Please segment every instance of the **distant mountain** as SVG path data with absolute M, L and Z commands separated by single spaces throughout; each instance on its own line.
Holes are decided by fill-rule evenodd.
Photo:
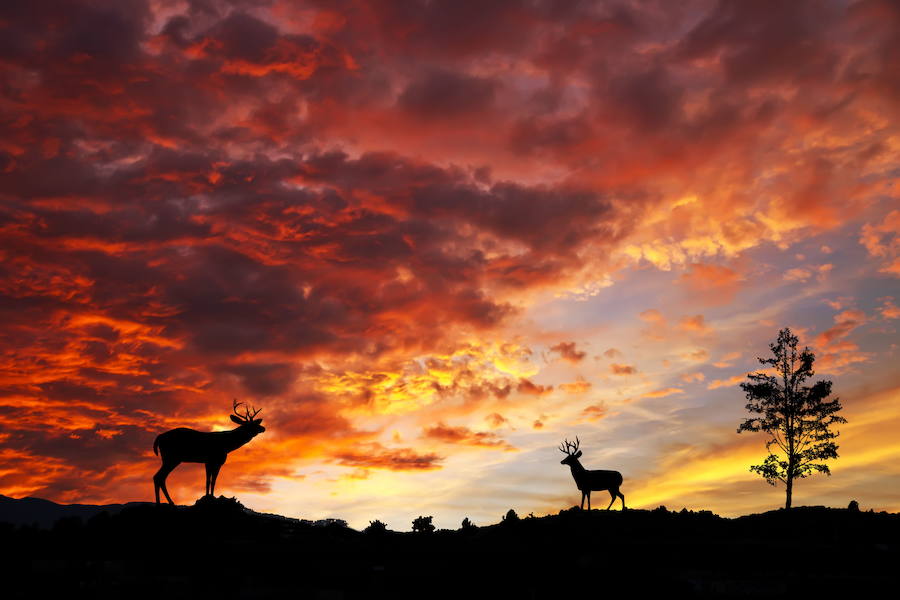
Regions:
M 15 525 L 36 525 L 42 528 L 49 528 L 58 520 L 64 517 L 79 517 L 83 519 L 87 519 L 102 512 L 113 514 L 119 513 L 124 507 L 146 505 L 151 503 L 141 502 L 134 502 L 123 504 L 95 505 L 77 504 L 59 504 L 45 499 L 29 497 L 18 499 L 0 495 L 0 522 L 11 523 Z

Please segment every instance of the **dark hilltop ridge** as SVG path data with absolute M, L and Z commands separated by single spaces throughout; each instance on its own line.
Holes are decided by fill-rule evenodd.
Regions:
M 331 598 L 557 598 L 571 592 L 608 597 L 650 593 L 698 597 L 798 595 L 828 597 L 896 588 L 900 558 L 900 514 L 820 507 L 800 507 L 728 519 L 709 512 L 653 510 L 581 511 L 574 507 L 551 516 L 519 518 L 510 513 L 498 524 L 454 530 L 395 532 L 376 525 L 358 532 L 338 520 L 314 522 L 256 513 L 230 498 L 206 498 L 187 508 L 139 503 L 101 507 L 55 505 L 61 518 L 47 528 L 39 527 L 54 508 L 35 499 L 0 499 L 3 590 L 4 598 Z M 21 504 L 39 507 L 41 516 L 28 525 Z

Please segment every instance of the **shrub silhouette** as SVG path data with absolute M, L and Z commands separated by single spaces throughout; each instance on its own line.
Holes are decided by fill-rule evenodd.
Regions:
M 503 517 L 503 522 L 507 523 L 518 522 L 520 519 L 516 512 L 511 508 Z
M 857 501 L 852 499 L 847 507 L 848 511 L 855 512 L 859 512 L 859 505 Z
M 413 532 L 422 533 L 430 533 L 434 531 L 435 527 L 432 523 L 433 516 L 418 516 L 412 523 L 412 528 Z
M 474 523 L 472 523 L 468 517 L 463 519 L 461 526 L 461 531 L 472 531 L 478 528 Z
M 368 526 L 364 530 L 365 533 L 372 535 L 377 535 L 384 534 L 387 530 L 386 524 L 381 521 L 376 519 L 376 520 L 370 522 Z

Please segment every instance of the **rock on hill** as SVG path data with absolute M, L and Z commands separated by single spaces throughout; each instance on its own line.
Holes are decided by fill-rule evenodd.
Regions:
M 617 512 L 568 510 L 543 518 L 508 519 L 492 526 L 426 533 L 404 533 L 375 529 L 362 533 L 337 523 L 315 523 L 249 511 L 232 498 L 202 500 L 192 507 L 125 505 L 117 513 L 99 512 L 88 518 L 67 516 L 46 530 L 30 526 L 0 525 L 3 555 L 0 565 L 6 598 L 80 597 L 101 598 L 455 598 L 566 598 L 573 594 L 625 598 L 645 594 L 705 597 L 731 596 L 764 597 L 775 595 L 864 597 L 886 587 L 896 589 L 900 533 L 900 515 L 807 506 L 726 520 L 707 511 L 674 513 L 663 510 Z

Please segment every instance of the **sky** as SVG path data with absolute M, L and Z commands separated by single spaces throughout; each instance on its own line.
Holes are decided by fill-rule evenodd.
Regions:
M 729 517 L 782 507 L 785 494 L 748 470 L 765 457 L 765 434 L 736 433 L 747 414 L 741 384 L 785 326 L 816 354 L 814 380 L 830 379 L 844 417 L 831 476 L 817 475 L 795 484 L 794 505 L 845 506 L 853 498 L 865 509 L 900 511 L 900 235 L 900 5 L 893 1 L 431 1 L 130 0 L 80 2 L 31 0 L 0 5 L 0 494 L 82 504 L 152 500 L 153 438 L 172 427 L 229 430 L 233 398 L 259 408 L 267 431 L 228 456 L 215 490 L 260 511 L 306 518 L 338 517 L 359 528 L 376 518 L 401 531 L 418 515 L 432 515 L 438 528 L 497 522 L 508 509 L 544 516 L 579 503 L 580 495 L 557 446 L 578 436 L 586 469 L 619 469 L 630 508 L 706 509 Z M 169 491 L 182 504 L 202 495 L 203 466 L 185 464 L 169 477 Z M 603 508 L 609 496 L 598 491 L 593 506 Z

